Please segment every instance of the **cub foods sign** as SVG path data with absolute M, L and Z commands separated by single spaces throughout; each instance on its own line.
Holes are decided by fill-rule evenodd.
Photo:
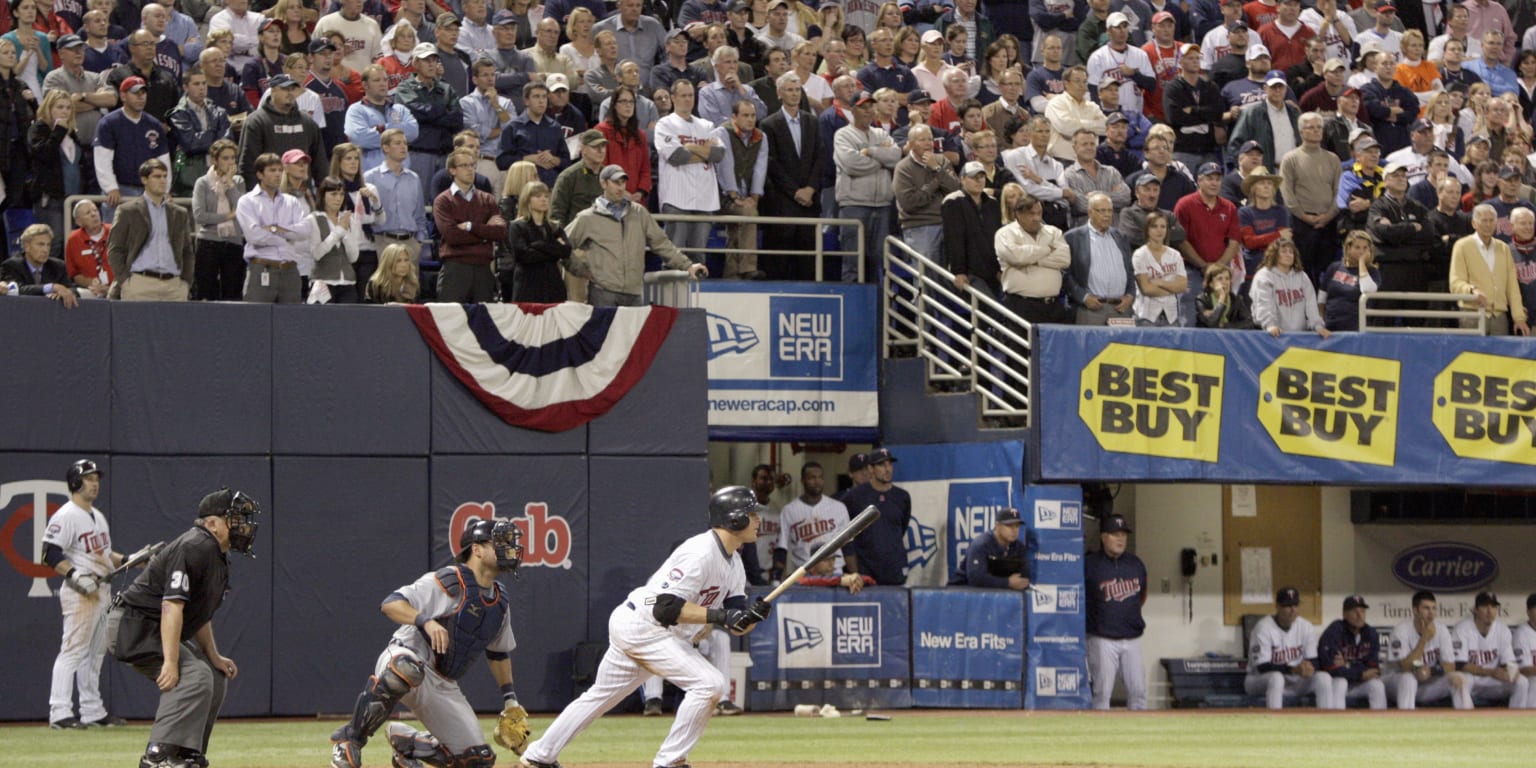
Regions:
M 1475 545 L 1453 542 L 1434 542 L 1414 546 L 1398 554 L 1393 565 L 1393 573 L 1401 583 L 1414 589 L 1441 592 L 1472 592 L 1489 584 L 1496 578 L 1499 568 L 1497 559 L 1489 552 Z

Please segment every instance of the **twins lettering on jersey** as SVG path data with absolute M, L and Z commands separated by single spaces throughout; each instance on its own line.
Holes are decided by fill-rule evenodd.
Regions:
M 1305 300 L 1305 294 L 1303 290 L 1298 288 L 1286 289 L 1282 288 L 1276 290 L 1276 302 L 1282 306 L 1290 306 L 1302 304 Z
M 1272 650 L 1270 660 L 1266 662 L 1262 661 L 1259 663 L 1271 663 L 1291 666 L 1305 658 L 1302 646 L 1295 646 L 1277 647 Z M 1256 658 L 1260 652 L 1260 646 L 1256 643 L 1253 647 L 1253 653 Z
M 84 533 L 77 537 L 81 547 L 83 547 L 87 553 L 95 555 L 104 551 L 110 546 L 110 537 L 104 532 L 94 531 Z
M 1497 666 L 1500 654 L 1499 650 L 1495 648 L 1493 649 L 1469 648 L 1467 652 L 1468 659 L 1468 663 L 1486 668 Z
M 719 597 L 721 592 L 720 588 L 715 586 L 711 586 L 699 593 L 698 600 L 699 607 L 710 608 Z
M 835 521 L 827 519 L 814 519 L 791 525 L 791 532 L 796 540 L 811 543 L 817 538 L 836 529 L 837 525 Z
M 1117 578 L 1099 582 L 1098 587 L 1105 600 L 1111 602 L 1122 602 L 1136 597 L 1141 591 L 1141 578 Z

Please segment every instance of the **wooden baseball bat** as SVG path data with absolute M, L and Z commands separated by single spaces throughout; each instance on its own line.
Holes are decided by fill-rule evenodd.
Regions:
M 880 511 L 876 506 L 870 505 L 812 554 L 809 559 L 790 574 L 771 592 L 763 598 L 767 602 L 771 603 L 787 590 L 798 583 L 810 567 L 832 557 L 845 545 L 880 517 Z

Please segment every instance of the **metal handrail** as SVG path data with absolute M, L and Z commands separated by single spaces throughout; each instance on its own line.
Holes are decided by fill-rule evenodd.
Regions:
M 698 299 L 700 292 L 700 281 L 693 278 L 687 270 L 660 270 L 646 273 L 643 277 L 646 303 L 679 308 L 694 308 L 698 306 Z
M 795 217 L 712 215 L 659 213 L 652 217 L 659 223 L 673 222 L 721 224 L 747 224 L 816 227 L 814 251 L 777 249 L 702 247 L 678 247 L 684 254 L 726 254 L 754 254 L 760 256 L 815 256 L 815 281 L 821 282 L 825 258 L 829 256 L 842 258 L 856 256 L 858 282 L 865 282 L 865 270 L 863 254 L 864 223 L 856 219 Z M 855 227 L 857 234 L 855 249 L 826 250 L 824 246 L 824 230 L 830 227 Z
M 983 417 L 1022 418 L 1027 426 L 1031 415 L 1029 389 L 1032 325 L 996 300 L 972 287 L 962 292 L 954 288 L 955 275 L 936 262 L 910 248 L 896 237 L 887 237 L 883 249 L 885 307 L 882 340 L 882 357 L 890 357 L 893 348 L 910 348 L 925 361 L 929 380 L 943 382 L 967 382 L 979 399 Z M 958 359 L 969 360 L 963 368 L 955 363 Z
M 1485 308 L 1465 309 L 1458 306 L 1448 309 L 1376 309 L 1368 307 L 1372 302 L 1387 301 L 1417 302 L 1429 305 L 1453 302 L 1476 302 L 1476 296 L 1472 294 L 1454 294 L 1431 292 L 1375 292 L 1362 294 L 1359 304 L 1359 331 L 1364 332 L 1381 332 L 1434 334 L 1486 335 L 1489 316 Z M 1419 318 L 1444 321 L 1454 321 L 1450 327 L 1385 326 L 1381 325 L 1372 326 L 1367 322 L 1371 318 Z M 1475 319 L 1479 322 L 1475 328 L 1462 328 L 1459 321 Z

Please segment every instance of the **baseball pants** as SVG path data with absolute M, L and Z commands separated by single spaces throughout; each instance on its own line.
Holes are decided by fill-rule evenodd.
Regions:
M 1091 635 L 1087 639 L 1087 649 L 1093 708 L 1099 710 L 1109 710 L 1117 676 L 1124 681 L 1127 693 L 1127 709 L 1132 710 L 1145 710 L 1147 705 L 1147 688 L 1139 638 L 1125 639 L 1114 639 Z
M 171 691 L 162 692 L 148 742 L 174 745 L 206 753 L 210 735 L 225 697 L 227 680 L 224 674 L 214 668 L 197 643 L 189 640 L 182 642 L 179 661 L 179 683 Z M 134 666 L 136 671 L 154 683 L 160 671 L 161 661 L 157 658 Z
M 1367 699 L 1371 710 L 1381 710 L 1387 708 L 1386 686 L 1380 677 L 1367 681 L 1353 683 L 1341 677 L 1334 677 L 1331 684 L 1332 692 L 1331 699 L 1326 706 L 1320 700 L 1318 708 L 1342 710 L 1346 708 L 1349 700 Z
M 1320 708 L 1332 699 L 1332 676 L 1325 672 L 1318 671 L 1309 678 L 1293 673 L 1270 672 L 1247 676 L 1245 680 L 1245 691 L 1250 695 L 1264 695 L 1267 709 L 1278 710 L 1284 707 L 1284 697 L 1287 693 L 1298 696 L 1311 692 Z
M 1510 698 L 1510 708 L 1529 709 L 1536 709 L 1536 681 L 1531 677 L 1520 675 L 1516 683 L 1516 693 Z
M 374 674 L 381 678 L 394 658 L 407 657 L 414 659 L 427 670 L 422 683 L 401 698 L 401 702 L 412 710 L 428 731 L 452 755 L 462 755 L 472 747 L 486 744 L 485 736 L 479 725 L 476 714 L 465 698 L 457 682 L 445 679 L 428 663 L 423 661 L 415 651 L 405 646 L 392 643 L 379 655 Z
M 1485 701 L 1508 702 L 1513 709 L 1514 703 L 1526 701 L 1529 689 L 1529 679 L 1523 676 L 1517 675 L 1514 682 L 1504 682 L 1491 677 L 1467 675 L 1468 686 L 1462 696 L 1466 709 L 1474 708 L 1473 697 L 1482 697 Z
M 1458 689 L 1454 689 L 1448 677 L 1443 675 L 1431 677 L 1428 681 L 1421 683 L 1410 673 L 1395 674 L 1388 682 L 1388 689 L 1400 710 L 1414 710 L 1418 703 L 1428 704 L 1449 698 L 1457 709 L 1470 708 L 1470 697 L 1464 705 Z
M 619 605 L 609 617 L 610 645 L 599 666 L 594 684 L 581 697 L 569 704 L 545 731 L 543 737 L 529 745 L 524 755 L 527 760 L 554 764 L 565 746 L 597 718 L 614 707 L 627 696 L 647 677 L 657 674 L 687 692 L 678 708 L 672 728 L 653 760 L 653 765 L 662 766 L 684 764 L 691 749 L 701 736 L 716 704 L 728 694 L 728 680 L 688 642 L 640 617 L 628 603 Z
M 716 669 L 729 680 L 730 676 L 730 637 L 724 630 L 715 629 L 697 646 L 700 652 L 713 663 Z M 661 698 L 665 682 L 662 677 L 653 675 L 643 683 L 641 688 L 644 701 Z
M 60 649 L 54 664 L 49 699 L 49 721 L 56 722 L 73 716 L 73 698 L 77 689 L 79 697 L 79 719 L 85 722 L 101 721 L 107 714 L 101 696 L 99 684 L 101 668 L 106 649 L 105 614 L 111 600 L 111 587 L 104 582 L 94 595 L 84 596 L 65 586 L 59 592 L 63 623 Z

